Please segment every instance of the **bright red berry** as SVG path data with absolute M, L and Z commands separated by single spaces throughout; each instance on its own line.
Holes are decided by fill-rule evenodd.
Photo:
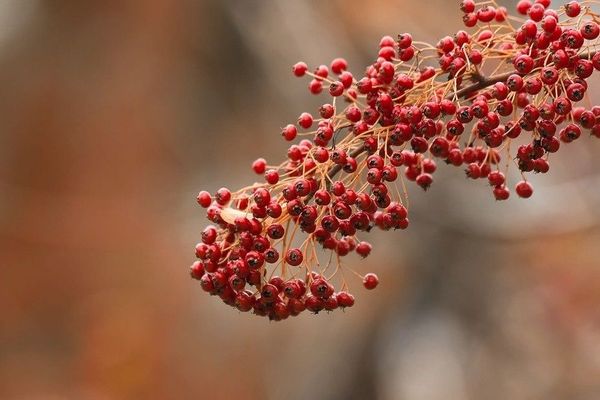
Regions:
M 565 10 L 565 12 L 568 16 L 572 18 L 576 17 L 580 14 L 581 10 L 580 2 L 576 1 L 571 1 L 564 6 Z
M 275 170 L 269 170 L 265 172 L 265 180 L 270 184 L 276 184 L 279 180 L 279 175 L 277 171 Z
M 378 276 L 373 273 L 367 273 L 363 278 L 363 285 L 366 289 L 371 290 L 378 286 L 379 281 Z
M 509 199 L 510 193 L 510 192 L 507 187 L 503 185 L 501 186 L 496 186 L 493 190 L 493 192 L 495 199 L 500 201 Z
M 264 173 L 266 169 L 266 160 L 263 158 L 257 158 L 252 164 L 252 170 L 257 174 L 264 174 Z
M 531 8 L 532 4 L 530 0 L 520 0 L 517 4 L 516 8 L 517 12 L 518 12 L 523 15 L 527 15 L 528 10 Z
M 221 205 L 225 205 L 230 201 L 231 197 L 231 192 L 226 188 L 221 188 L 216 192 L 215 197 L 215 201 L 216 199 L 217 203 Z
M 297 134 L 297 129 L 294 125 L 290 124 L 287 125 L 287 126 L 282 129 L 282 133 L 281 133 L 283 138 L 288 141 L 291 141 L 295 139 Z
M 505 181 L 505 177 L 503 173 L 499 171 L 492 171 L 488 176 L 488 180 L 491 186 L 499 186 L 503 185 Z
M 339 75 L 340 74 L 347 69 L 348 65 L 346 60 L 342 58 L 335 58 L 331 63 L 331 69 L 334 73 Z
M 472 0 L 462 0 L 460 5 L 461 11 L 463 11 L 465 13 L 471 13 L 475 11 L 475 2 Z
M 308 68 L 307 64 L 303 62 L 299 62 L 295 64 L 292 69 L 295 76 L 296 75 L 298 77 L 303 77 L 308 69 Z
M 354 305 L 355 301 L 354 296 L 347 292 L 343 291 L 337 294 L 337 301 L 340 308 L 351 307 Z
M 200 206 L 204 208 L 205 208 L 209 207 L 212 201 L 212 198 L 209 192 L 205 191 L 201 191 L 197 196 L 197 201 Z
M 356 246 L 356 251 L 360 256 L 364 258 L 368 256 L 372 249 L 372 245 L 367 242 L 361 242 Z

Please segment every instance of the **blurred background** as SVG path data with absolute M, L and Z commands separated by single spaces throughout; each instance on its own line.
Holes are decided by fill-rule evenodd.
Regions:
M 462 28 L 458 1 L 357 0 L 176 0 L 60 1 L 0 0 L 0 399 L 8 399 L 371 399 L 450 400 L 474 399 L 599 399 L 600 395 L 600 143 L 584 136 L 553 159 L 551 175 L 532 178 L 537 192 L 531 200 L 496 203 L 484 183 L 467 182 L 459 170 L 444 167 L 426 196 L 414 186 L 411 192 L 412 225 L 408 231 L 372 235 L 377 247 L 368 260 L 350 259 L 355 270 L 376 272 L 382 282 L 376 291 L 368 293 L 355 281 L 356 306 L 344 312 L 305 315 L 278 324 L 240 313 L 205 295 L 187 273 L 205 218 L 194 199 L 199 190 L 242 186 L 256 179 L 248 167 L 259 155 L 276 162 L 284 157 L 286 145 L 279 137 L 279 128 L 305 111 L 315 112 L 323 100 L 307 94 L 307 80 L 293 79 L 289 66 L 301 59 L 313 66 L 344 55 L 357 75 L 374 58 L 380 36 L 408 31 L 420 40 L 433 41 Z

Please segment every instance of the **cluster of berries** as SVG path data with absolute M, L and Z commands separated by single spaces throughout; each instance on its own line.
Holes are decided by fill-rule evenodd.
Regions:
M 508 200 L 510 193 L 507 171 L 513 162 L 522 177 L 515 185 L 515 193 L 524 199 L 533 195 L 533 188 L 524 175 L 529 172 L 548 173 L 550 154 L 578 139 L 585 130 L 600 138 L 600 107 L 578 105 L 586 98 L 587 80 L 600 66 L 600 53 L 596 53 L 600 17 L 584 2 L 573 1 L 557 9 L 550 9 L 550 0 L 521 0 L 516 7 L 520 16 L 511 16 L 493 1 L 462 0 L 465 26 L 477 28 L 472 32 L 461 31 L 441 39 L 436 46 L 416 41 L 407 33 L 381 38 L 377 59 L 358 78 L 348 71 L 347 62 L 342 57 L 312 70 L 303 61 L 293 65 L 293 75 L 310 77 L 308 88 L 312 94 L 329 93 L 330 100 L 319 107 L 315 115 L 303 111 L 296 123 L 285 125 L 280 134 L 290 143 L 284 163 L 270 166 L 262 157 L 254 161 L 251 169 L 265 180 L 233 192 L 223 187 L 214 194 L 200 191 L 197 200 L 213 224 L 205 229 L 196 250 L 197 261 L 191 267 L 191 276 L 199 281 L 202 289 L 241 311 L 250 311 L 277 321 L 307 311 L 315 312 L 350 307 L 355 303 L 344 272 L 359 276 L 367 290 L 377 287 L 378 277 L 371 273 L 361 275 L 341 263 L 344 256 L 354 253 L 367 258 L 373 246 L 360 238 L 375 227 L 384 230 L 408 228 L 407 180 L 426 190 L 432 185 L 439 162 L 464 169 L 469 179 L 487 181 L 496 200 Z

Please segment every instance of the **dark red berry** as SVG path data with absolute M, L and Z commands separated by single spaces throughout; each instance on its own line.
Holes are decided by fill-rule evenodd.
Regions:
M 533 192 L 533 187 L 526 181 L 521 181 L 516 185 L 515 189 L 518 196 L 522 198 L 528 198 L 532 196 Z
M 288 249 L 286 254 L 285 259 L 287 263 L 293 266 L 297 266 L 301 264 L 303 260 L 303 255 L 301 250 L 296 248 L 292 248 L 294 249 Z

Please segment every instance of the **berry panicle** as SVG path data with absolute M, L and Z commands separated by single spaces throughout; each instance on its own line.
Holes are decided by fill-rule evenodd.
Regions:
M 530 198 L 534 192 L 526 174 L 548 172 L 550 155 L 580 138 L 584 132 L 600 138 L 600 106 L 591 105 L 587 96 L 588 80 L 600 67 L 600 55 L 597 51 L 600 16 L 590 7 L 591 1 L 572 1 L 553 10 L 550 0 L 519 0 L 514 17 L 493 1 L 462 0 L 460 6 L 467 31 L 462 30 L 441 38 L 435 45 L 418 42 L 408 32 L 381 38 L 376 58 L 361 75 L 354 76 L 344 58 L 335 58 L 330 64 L 311 67 L 300 61 L 291 68 L 295 76 L 308 78 L 308 92 L 328 98 L 316 110 L 300 113 L 298 120 L 284 125 L 280 134 L 290 144 L 285 161 L 274 166 L 261 157 L 251 164 L 260 181 L 239 190 L 220 189 L 215 193 L 199 192 L 197 200 L 212 224 L 205 228 L 194 251 L 198 260 L 191 265 L 191 277 L 200 281 L 200 288 L 238 310 L 278 320 L 309 312 L 351 307 L 355 300 L 350 292 L 355 275 L 366 289 L 374 289 L 380 281 L 372 272 L 362 275 L 351 270 L 342 260 L 351 253 L 366 258 L 373 248 L 365 239 L 371 229 L 402 230 L 408 228 L 408 190 L 413 184 L 427 191 L 435 182 L 435 173 L 442 164 L 464 169 L 466 179 L 485 181 L 496 201 L 509 199 L 512 186 L 519 197 Z M 520 177 L 514 182 L 509 169 L 517 169 Z

